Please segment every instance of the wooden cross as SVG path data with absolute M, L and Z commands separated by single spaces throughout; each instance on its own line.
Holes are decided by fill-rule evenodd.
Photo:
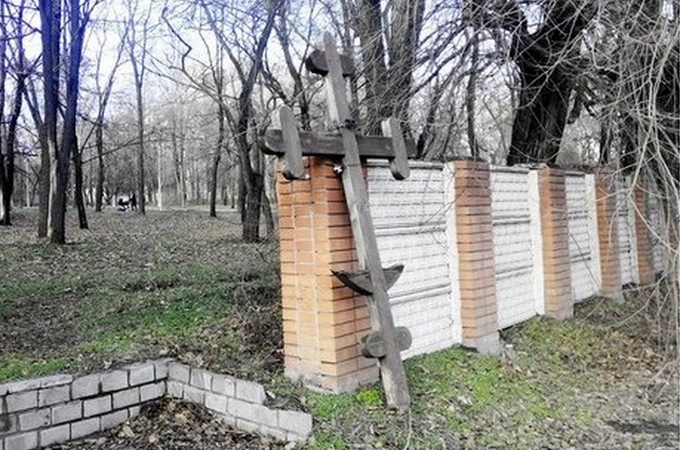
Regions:
M 267 153 L 279 155 L 283 161 L 283 175 L 289 179 L 298 179 L 304 175 L 303 156 L 315 155 L 334 156 L 342 159 L 340 170 L 361 272 L 355 273 L 332 271 L 342 282 L 362 295 L 366 295 L 371 322 L 372 332 L 364 338 L 362 352 L 365 356 L 378 358 L 388 407 L 403 411 L 410 409 L 410 397 L 400 352 L 410 347 L 412 337 L 406 328 L 395 328 L 387 291 L 397 280 L 403 269 L 403 265 L 396 265 L 383 270 L 378 249 L 372 217 L 369 208 L 368 194 L 360 158 L 385 158 L 391 161 L 391 172 L 396 179 L 403 179 L 409 176 L 408 154 L 413 153 L 414 145 L 404 141 L 399 123 L 394 117 L 383 121 L 382 126 L 384 137 L 357 135 L 348 104 L 343 76 L 351 73 L 349 62 L 338 54 L 334 40 L 330 33 L 324 33 L 323 38 L 324 51 L 315 51 L 306 62 L 307 67 L 313 72 L 325 75 L 330 120 L 338 125 L 339 133 L 322 135 L 297 131 L 293 112 L 287 107 L 281 107 L 278 112 L 282 130 L 269 130 L 265 133 L 263 150 Z

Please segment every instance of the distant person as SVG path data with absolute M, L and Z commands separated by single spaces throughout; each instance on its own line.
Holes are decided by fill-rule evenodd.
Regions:
M 119 211 L 123 212 L 127 210 L 129 205 L 129 198 L 127 199 L 122 198 L 124 197 L 119 197 L 117 202 Z
M 137 204 L 136 197 L 134 193 L 132 193 L 129 198 L 129 204 L 132 211 L 136 211 L 137 209 Z

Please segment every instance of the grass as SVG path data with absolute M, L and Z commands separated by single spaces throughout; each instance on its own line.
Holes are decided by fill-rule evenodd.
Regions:
M 583 435 L 604 433 L 603 418 L 614 415 L 619 401 L 626 402 L 622 397 L 604 404 L 597 398 L 607 398 L 607 389 L 627 389 L 634 378 L 631 373 L 648 373 L 659 368 L 657 359 L 644 350 L 647 344 L 631 339 L 629 332 L 636 333 L 636 329 L 626 330 L 580 318 L 564 322 L 543 318 L 536 318 L 502 333 L 507 346 L 502 357 L 481 356 L 461 348 L 454 348 L 413 358 L 405 362 L 412 400 L 412 411 L 406 416 L 384 410 L 381 386 L 377 385 L 353 394 L 336 396 L 319 393 L 302 393 L 304 402 L 318 420 L 314 440 L 305 446 L 306 450 L 321 450 L 357 448 L 422 449 L 470 448 L 490 449 L 582 448 Z M 587 316 L 594 305 L 608 309 L 631 309 L 630 305 L 618 305 L 605 300 L 593 300 L 592 304 L 582 307 L 579 316 Z M 676 448 L 677 437 L 665 436 L 635 448 Z M 639 387 L 634 384 L 626 394 L 633 396 L 638 395 Z M 597 444 L 592 448 L 611 448 L 611 444 Z M 672 400 L 666 408 L 676 408 Z M 636 414 L 642 414 L 643 406 Z
M 222 213 L 219 219 L 210 219 L 196 212 L 150 213 L 146 217 L 112 212 L 90 216 L 92 231 L 71 230 L 69 245 L 58 247 L 40 242 L 34 236 L 35 211 L 25 210 L 16 215 L 14 227 L 0 236 L 0 265 L 8 269 L 0 273 L 0 335 L 7 344 L 0 349 L 0 382 L 67 370 L 88 371 L 132 360 L 168 354 L 182 358 L 200 356 L 204 365 L 218 367 L 229 363 L 231 373 L 263 377 L 281 370 L 277 348 L 280 341 L 278 261 L 275 241 L 246 245 L 238 241 L 239 225 L 235 213 Z M 274 338 L 269 342 L 258 342 L 261 338 L 256 331 L 263 321 L 271 322 L 262 338 Z M 241 355 L 246 351 L 257 358 L 249 358 Z
M 44 360 L 35 360 L 27 358 L 7 356 L 0 359 L 0 380 L 6 380 L 30 378 L 38 376 L 47 375 L 65 371 L 70 369 L 73 361 L 67 357 L 60 357 Z

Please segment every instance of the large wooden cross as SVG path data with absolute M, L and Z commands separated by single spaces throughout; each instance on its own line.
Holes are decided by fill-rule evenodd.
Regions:
M 387 291 L 397 280 L 403 269 L 403 264 L 384 269 L 381 264 L 361 161 L 362 158 L 385 158 L 391 161 L 391 172 L 396 179 L 405 179 L 409 174 L 408 151 L 397 119 L 386 119 L 382 125 L 384 136 L 360 136 L 355 133 L 356 127 L 350 113 L 343 76 L 351 74 L 351 66 L 346 59 L 338 54 L 334 40 L 330 33 L 323 33 L 323 51 L 315 51 L 306 62 L 309 70 L 326 76 L 326 87 L 330 120 L 338 126 L 339 133 L 329 134 L 304 133 L 297 130 L 293 113 L 288 107 L 281 107 L 278 112 L 282 130 L 267 130 L 264 140 L 265 152 L 279 155 L 283 160 L 283 175 L 289 179 L 298 179 L 304 175 L 303 156 L 315 155 L 334 156 L 342 160 L 339 166 L 359 263 L 362 270 L 356 274 L 339 271 L 332 271 L 342 282 L 366 297 L 371 321 L 372 332 L 364 338 L 362 352 L 365 356 L 378 358 L 388 407 L 403 411 L 410 408 L 410 397 L 400 353 L 411 345 L 411 336 L 406 328 L 395 328 Z

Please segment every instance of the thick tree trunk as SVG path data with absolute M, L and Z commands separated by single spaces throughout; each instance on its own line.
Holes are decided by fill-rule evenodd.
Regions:
M 70 0 L 66 3 L 70 9 L 70 40 L 68 73 L 66 80 L 66 104 L 64 112 L 62 139 L 60 148 L 55 146 L 56 156 L 53 177 L 54 183 L 51 189 L 50 221 L 48 227 L 48 236 L 51 242 L 57 244 L 62 244 L 66 243 L 65 224 L 70 158 L 78 152 L 77 145 L 76 121 L 80 72 L 86 20 L 81 17 L 78 0 Z M 80 181 L 82 194 L 82 177 Z
M 365 124 L 364 129 L 367 134 L 381 134 L 381 120 L 391 116 L 392 110 L 390 102 L 386 99 L 388 84 L 387 66 L 385 62 L 386 53 L 382 37 L 382 17 L 380 0 L 359 0 L 357 8 L 355 30 L 360 39 L 364 76 L 366 80 L 364 101 L 366 108 Z
M 261 202 L 262 204 L 262 214 L 264 215 L 265 229 L 265 236 L 272 236 L 276 228 L 272 211 L 271 204 L 270 200 L 266 193 L 266 190 L 263 190 Z
M 0 189 L 2 190 L 0 206 L 0 225 L 11 226 L 11 212 L 12 196 L 14 191 L 15 179 L 15 149 L 18 124 L 21 113 L 23 95 L 26 87 L 25 81 L 27 75 L 21 74 L 17 80 L 17 84 L 15 88 L 14 101 L 7 131 L 5 146 L 6 152 L 4 156 L 0 155 Z
M 218 150 L 213 159 L 211 168 L 210 185 L 210 217 L 216 217 L 217 190 L 219 169 L 219 165 L 221 158 L 220 150 Z
M 252 172 L 251 185 L 246 188 L 244 219 L 242 226 L 242 235 L 245 242 L 257 242 L 259 239 L 261 204 L 261 200 L 264 188 L 264 178 L 258 173 Z
M 60 193 L 58 187 L 65 186 L 68 175 L 63 173 L 64 167 L 68 168 L 68 159 L 59 158 L 60 152 L 58 147 L 57 126 L 57 113 L 59 101 L 60 34 L 61 12 L 60 2 L 52 0 L 39 0 L 42 29 L 42 38 L 43 82 L 45 120 L 44 120 L 47 157 L 43 161 L 43 169 L 48 173 L 44 180 L 47 184 L 47 196 L 41 199 L 41 205 L 44 204 L 47 218 L 46 235 L 53 243 L 59 243 L 65 241 L 64 224 L 65 211 L 60 208 L 66 204 L 65 189 Z M 57 187 L 59 173 L 62 177 L 61 181 Z M 64 194 L 62 198 L 60 202 L 60 194 Z
M 467 127 L 467 134 L 470 151 L 471 156 L 476 159 L 480 157 L 480 146 L 476 136 L 476 125 L 475 121 L 476 113 L 476 95 L 477 73 L 477 68 L 479 56 L 479 38 L 477 29 L 473 29 L 472 40 L 472 50 L 470 68 L 470 73 L 466 89 L 466 105 Z
M 13 188 L 13 169 L 7 168 L 7 173 L 0 175 L 0 226 L 11 226 L 11 200 Z M 9 162 L 0 161 L 1 164 L 9 165 Z
M 578 70 L 578 61 L 581 33 L 592 18 L 594 12 L 593 8 L 580 8 L 575 2 L 554 2 L 547 5 L 546 18 L 541 28 L 533 34 L 529 34 L 526 19 L 518 9 L 517 15 L 522 17 L 520 24 L 512 24 L 513 36 L 511 47 L 511 56 L 516 63 L 521 81 L 519 89 L 519 101 L 513 123 L 512 138 L 507 160 L 508 165 L 523 163 L 546 163 L 551 166 L 556 162 L 568 115 L 570 98 L 574 87 L 574 77 Z M 507 17 L 515 17 L 511 13 Z
M 511 166 L 520 163 L 545 163 L 549 165 L 554 165 L 557 158 L 566 123 L 570 97 L 573 86 L 571 79 L 556 68 L 550 73 L 545 74 L 545 67 L 538 60 L 529 65 L 521 65 L 522 79 L 520 90 L 519 103 L 513 123 L 511 147 L 507 158 L 507 164 Z M 546 59 L 543 64 L 552 64 Z
M 40 131 L 41 152 L 38 187 L 39 204 L 38 205 L 38 237 L 43 238 L 47 237 L 49 214 L 50 173 L 51 163 L 51 156 L 44 124 Z

